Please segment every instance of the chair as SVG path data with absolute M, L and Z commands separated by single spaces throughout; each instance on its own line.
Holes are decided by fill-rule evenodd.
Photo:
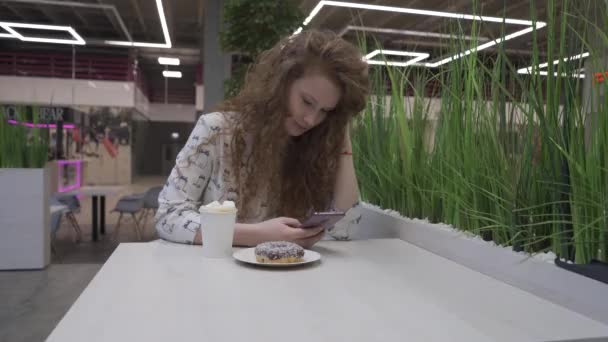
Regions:
M 143 200 L 144 201 L 143 210 L 139 220 L 141 221 L 143 217 L 144 221 L 142 227 L 145 229 L 147 223 L 148 215 L 151 211 L 154 215 L 159 207 L 158 200 L 159 195 L 162 190 L 162 186 L 157 186 L 149 189 L 144 193 Z
M 65 205 L 68 209 L 57 213 L 58 217 L 57 225 L 55 232 L 59 229 L 61 219 L 63 215 L 67 218 L 76 234 L 76 242 L 82 241 L 82 231 L 74 214 L 80 212 L 80 202 L 75 195 L 67 195 L 59 193 L 51 196 L 50 199 L 50 205 Z M 51 220 L 53 225 L 54 224 L 53 220 L 57 220 L 57 218 L 52 215 Z
M 137 236 L 138 240 L 142 240 L 142 234 L 139 225 L 139 221 L 136 215 L 139 211 L 143 209 L 144 203 L 144 194 L 136 194 L 124 196 L 120 198 L 112 212 L 117 212 L 120 214 L 113 235 L 113 239 L 117 240 L 119 231 L 121 226 L 121 221 L 124 214 L 130 214 L 132 217 L 135 224 L 134 228 Z
M 57 233 L 61 226 L 61 220 L 64 214 L 69 213 L 69 208 L 65 205 L 60 202 L 55 198 L 51 197 L 49 203 L 49 205 L 55 210 L 52 210 L 50 220 L 51 252 L 55 255 L 57 255 L 57 251 L 55 243 Z M 75 225 L 72 225 L 76 233 L 76 242 L 80 241 L 80 231 L 76 229 Z

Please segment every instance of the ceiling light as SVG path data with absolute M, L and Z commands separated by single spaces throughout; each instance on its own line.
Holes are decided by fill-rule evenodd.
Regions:
M 429 57 L 430 55 L 427 53 L 411 52 L 407 51 L 385 50 L 380 50 L 380 49 L 372 52 L 365 56 L 364 58 L 368 64 L 378 65 L 382 65 L 399 66 L 404 67 L 416 64 L 416 63 Z M 370 60 L 374 57 L 379 54 L 386 55 L 411 56 L 416 58 L 403 62 L 388 61 L 384 61 Z
M 321 0 L 313 9 L 303 23 L 303 26 L 308 25 L 324 6 L 346 7 L 347 8 L 384 11 L 397 13 L 423 15 L 456 19 L 460 19 L 478 21 L 510 24 L 528 26 L 528 27 L 498 39 L 493 40 L 468 50 L 432 63 L 427 63 L 421 66 L 433 68 L 485 49 L 503 42 L 526 34 L 542 28 L 546 26 L 546 22 L 524 20 L 518 19 L 476 15 L 457 13 L 415 9 L 411 8 L 388 6 L 375 5 L 359 3 L 336 1 Z M 302 31 L 299 28 L 297 32 Z
M 158 48 L 168 48 L 172 47 L 164 43 L 150 43 L 138 42 L 118 41 L 107 40 L 103 43 L 110 45 L 122 46 L 135 47 L 139 47 Z
M 533 74 L 533 69 L 537 69 L 536 73 L 543 76 L 547 76 L 549 72 L 538 70 L 548 67 L 549 63 L 548 61 L 537 66 L 531 66 L 526 68 L 522 68 L 517 70 L 518 74 Z M 557 59 L 552 62 L 553 65 L 556 65 L 560 63 L 560 61 L 567 62 L 584 58 L 588 57 L 591 54 L 588 52 L 583 53 L 561 59 Z M 585 78 L 584 67 L 570 74 L 562 73 L 561 76 L 566 77 Z M 555 72 L 554 74 L 557 78 L 558 74 L 559 73 Z
M 567 62 L 570 61 L 588 57 L 590 55 L 588 51 L 585 53 L 579 54 L 574 56 L 568 57 L 561 59 L 561 61 Z M 539 64 L 536 68 L 540 69 L 548 67 L 549 63 L 545 62 L 546 63 Z M 519 68 L 518 73 L 525 73 L 519 71 L 526 70 L 529 72 L 535 67 L 531 67 L 520 69 Z M 552 62 L 553 65 L 557 65 L 560 62 L 560 58 Z
M 343 7 L 359 9 L 375 10 L 391 12 L 409 14 L 414 14 L 449 18 L 481 21 L 501 23 L 530 26 L 533 25 L 533 21 L 508 18 L 485 16 L 438 11 L 424 10 L 409 8 L 389 6 L 373 5 L 368 4 L 347 2 L 321 0 L 308 16 L 304 21 L 303 26 L 308 25 L 313 18 L 317 15 L 323 6 L 328 6 Z
M 368 60 L 366 62 L 371 65 L 380 65 L 395 66 L 404 67 L 409 66 L 413 64 L 415 64 L 410 61 L 404 62 L 388 61 Z
M 106 40 L 105 43 L 111 45 L 123 46 L 136 47 L 164 48 L 171 48 L 172 44 L 169 33 L 163 7 L 162 0 L 156 0 L 157 9 L 159 14 L 159 18 L 165 41 L 165 43 L 150 43 L 142 42 L 122 41 Z
M 62 44 L 79 45 L 85 45 L 86 43 L 82 37 L 71 27 L 67 26 L 47 25 L 23 23 L 0 22 L 0 26 L 14 37 L 19 39 L 22 41 Z M 14 28 L 24 28 L 41 30 L 62 31 L 70 33 L 74 39 L 59 39 L 51 38 L 33 37 L 25 36 L 16 31 Z
M 369 54 L 365 56 L 366 59 L 370 59 L 375 56 L 379 54 L 388 55 L 409 56 L 410 56 L 426 58 L 430 55 L 428 53 L 412 52 L 404 51 L 390 50 L 378 49 Z
M 564 77 L 583 78 L 585 78 L 585 74 L 573 73 L 570 74 L 566 73 L 561 73 L 561 76 Z M 539 75 L 545 76 L 549 75 L 547 71 L 539 71 Z M 557 77 L 559 73 L 555 72 L 554 72 L 554 76 Z
M 158 57 L 158 63 L 162 65 L 172 65 L 176 66 L 180 65 L 180 60 L 179 58 L 163 57 Z
M 501 43 L 503 42 L 520 36 L 531 32 L 535 29 L 539 29 L 547 25 L 541 22 L 537 22 L 535 26 L 530 27 L 491 41 L 483 44 L 450 57 L 446 58 L 434 63 L 427 63 L 427 66 L 432 68 L 437 67 L 444 64 L 468 55 L 472 53 L 480 51 Z
M 390 29 L 374 27 L 359 26 L 355 26 L 349 25 L 343 30 L 339 34 L 339 36 L 343 36 L 347 32 L 351 30 L 358 31 L 381 33 L 396 34 L 411 36 L 416 36 L 429 38 L 452 39 L 476 40 L 481 41 L 487 41 L 490 39 L 482 36 L 478 37 L 474 37 L 465 35 L 459 35 L 445 34 L 433 32 L 408 30 Z
M 99 9 L 104 11 L 108 11 L 112 12 L 124 34 L 128 40 L 132 40 L 132 38 L 126 27 L 126 26 L 119 14 L 118 11 L 114 5 L 99 4 L 83 3 L 74 1 L 60 0 L 11 0 L 17 2 L 23 2 L 36 3 L 46 5 L 67 7 L 72 8 L 76 8 Z M 5 37 L 1 33 L 0 37 Z
M 174 71 L 164 70 L 162 74 L 163 74 L 164 77 L 169 78 L 180 78 L 182 77 L 182 73 L 179 71 Z

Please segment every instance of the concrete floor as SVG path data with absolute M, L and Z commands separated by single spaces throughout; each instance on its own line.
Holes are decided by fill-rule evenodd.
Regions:
M 40 271 L 0 272 L 0 332 L 0 342 L 31 342 L 44 341 L 100 268 L 102 264 L 52 264 L 46 270 Z
M 75 215 L 84 234 L 82 242 L 74 242 L 74 233 L 66 220 L 62 220 L 62 226 L 58 232 L 55 245 L 57 252 L 52 258 L 51 265 L 44 270 L 34 271 L 0 272 L 0 342 L 35 342 L 44 341 L 73 303 L 112 253 L 120 242 L 137 242 L 132 220 L 123 218 L 119 235 L 113 240 L 114 227 L 119 214 L 110 212 L 119 198 L 124 195 L 141 192 L 150 187 L 163 184 L 166 179 L 159 177 L 136 178 L 133 184 L 124 187 L 120 194 L 109 196 L 106 201 L 106 235 L 102 235 L 99 242 L 91 242 L 91 198 L 81 198 L 81 212 Z M 143 241 L 149 241 L 157 239 L 153 224 L 153 218 L 150 214 L 145 227 Z

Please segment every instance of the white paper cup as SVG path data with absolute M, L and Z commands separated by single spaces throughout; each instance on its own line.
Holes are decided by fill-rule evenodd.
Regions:
M 237 210 L 235 209 L 221 211 L 216 208 L 207 208 L 203 207 L 198 211 L 200 212 L 202 243 L 202 253 L 204 257 L 213 258 L 228 258 L 232 257 L 232 249 Z

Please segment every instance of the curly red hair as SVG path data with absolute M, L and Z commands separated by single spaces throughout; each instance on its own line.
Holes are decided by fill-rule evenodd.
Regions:
M 262 53 L 247 73 L 244 85 L 238 95 L 222 103 L 219 108 L 223 112 L 238 112 L 232 127 L 231 161 L 233 170 L 245 170 L 234 175 L 237 186 L 239 215 L 241 219 L 256 214 L 252 199 L 262 193 L 268 193 L 267 210 L 272 216 L 287 216 L 301 219 L 312 211 L 327 210 L 331 204 L 338 163 L 349 121 L 364 109 L 369 93 L 368 67 L 357 47 L 328 31 L 309 30 L 283 39 L 272 48 Z M 341 96 L 337 105 L 319 125 L 299 137 L 289 137 L 283 124 L 288 112 L 288 93 L 294 81 L 310 72 L 320 72 L 334 82 L 341 89 Z

